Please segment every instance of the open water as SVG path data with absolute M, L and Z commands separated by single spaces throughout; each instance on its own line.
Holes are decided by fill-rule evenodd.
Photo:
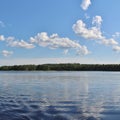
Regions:
M 120 120 L 120 72 L 65 72 L 67 71 L 59 72 L 54 71 L 52 72 L 44 72 L 46 71 L 37 72 L 33 71 L 29 72 L 16 72 L 13 71 L 9 72 L 0 72 L 0 120 Z

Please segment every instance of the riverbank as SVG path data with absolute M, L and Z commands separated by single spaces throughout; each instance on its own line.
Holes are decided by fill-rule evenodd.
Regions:
M 20 65 L 6 66 L 2 66 L 0 67 L 0 71 L 8 71 L 12 70 L 19 71 L 23 70 L 24 71 L 41 71 L 39 70 L 46 71 L 54 71 L 52 70 L 59 71 L 120 71 L 120 64 L 84 64 L 74 63 L 70 64 L 72 63 L 68 63 L 66 64 L 50 64 L 34 65 Z

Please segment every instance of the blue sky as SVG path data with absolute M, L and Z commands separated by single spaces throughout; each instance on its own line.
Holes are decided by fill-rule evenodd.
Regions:
M 92 64 L 95 63 L 103 63 L 107 64 L 112 63 L 120 63 L 120 44 L 119 39 L 120 41 L 120 17 L 119 13 L 120 9 L 119 4 L 120 6 L 120 0 L 113 1 L 107 0 L 58 0 L 60 1 L 54 0 L 48 0 L 50 1 L 42 0 L 17 0 L 19 1 L 13 0 L 0 0 L 0 65 L 28 64 L 58 63 L 75 62 Z

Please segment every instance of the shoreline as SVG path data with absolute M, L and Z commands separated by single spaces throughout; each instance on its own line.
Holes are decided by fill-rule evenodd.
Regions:
M 21 65 L 5 66 L 0 66 L 0 71 L 101 71 L 105 72 L 103 71 L 108 71 L 109 73 L 109 71 L 113 72 L 111 71 L 115 72 L 113 71 L 119 72 L 120 70 L 120 64 L 87 64 L 71 63 L 67 63 L 63 64 L 50 64 L 34 65 Z

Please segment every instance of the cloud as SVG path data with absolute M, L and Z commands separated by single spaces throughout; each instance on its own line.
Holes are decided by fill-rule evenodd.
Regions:
M 120 32 L 117 32 L 113 35 L 112 36 L 113 38 L 117 38 L 120 37 Z
M 81 37 L 84 37 L 82 38 L 98 41 L 96 42 L 101 43 L 105 45 L 111 45 L 109 46 L 117 45 L 118 43 L 117 41 L 112 38 L 107 39 L 103 34 L 103 32 L 102 34 L 100 27 L 101 29 L 101 25 L 102 21 L 103 21 L 101 16 L 97 16 L 93 17 L 92 25 L 95 25 L 89 28 L 87 28 L 85 23 L 81 20 L 78 20 L 73 26 L 73 28 L 72 26 L 74 32 Z
M 40 32 L 42 33 L 38 33 L 35 37 L 31 37 L 30 40 L 32 44 L 34 43 L 38 44 L 38 45 L 43 47 L 47 47 L 51 49 L 56 49 L 58 48 L 66 50 L 67 48 L 67 50 L 72 49 L 74 49 L 78 55 L 79 54 L 85 55 L 89 54 L 89 52 L 86 46 L 82 46 L 78 43 L 72 40 L 71 40 L 68 38 L 67 37 L 63 38 L 59 37 L 59 35 L 57 34 L 53 34 L 49 36 L 48 35 L 46 32 Z
M 31 49 L 35 47 L 34 45 L 23 40 L 18 40 L 13 37 L 4 37 L 4 35 L 0 35 L 0 41 L 5 41 L 6 42 L 8 46 L 13 47 L 19 47 L 29 49 Z
M 117 45 L 119 43 L 112 38 L 109 39 L 101 39 L 101 43 L 105 45 Z
M 120 52 L 120 46 L 114 46 L 113 49 L 114 51 L 119 52 Z
M 27 41 L 21 40 L 19 41 L 12 41 L 8 42 L 8 45 L 12 47 L 19 47 L 29 49 L 31 49 L 35 47 L 33 44 L 29 43 L 25 42 Z
M 4 35 L 0 35 L 0 41 L 4 41 L 5 39 Z
M 96 27 L 87 28 L 85 23 L 81 20 L 79 20 L 72 26 L 74 27 L 72 27 L 74 32 L 78 35 L 86 39 L 94 39 L 92 40 L 97 39 L 102 39 L 103 37 L 101 31 Z
M 3 50 L 2 53 L 2 55 L 6 57 L 12 55 L 13 53 L 13 51 L 11 51 Z
M 0 27 L 5 27 L 5 25 L 3 21 L 0 21 Z
M 83 10 L 87 10 L 90 5 L 91 5 L 91 1 L 89 0 L 82 0 L 81 7 Z
M 58 48 L 63 49 L 65 54 L 67 54 L 70 49 L 74 49 L 76 52 L 76 54 L 82 55 L 86 55 L 90 53 L 86 46 L 83 46 L 79 44 L 79 43 L 69 39 L 70 38 L 65 37 L 61 38 L 58 34 L 53 34 L 49 36 L 48 35 L 46 32 L 43 32 L 39 33 L 35 36 L 34 37 L 30 37 L 29 42 L 27 42 L 24 40 L 19 40 L 13 37 L 5 37 L 2 35 L 0 35 L 0 40 L 6 42 L 7 44 L 7 46 L 14 47 L 19 47 L 29 49 L 31 49 L 35 47 L 35 43 L 36 44 L 43 47 L 47 47 L 51 49 L 56 49 Z
M 96 28 L 100 28 L 101 26 L 102 21 L 103 21 L 101 16 L 95 16 L 94 18 L 93 16 L 92 24 L 96 26 L 98 27 Z

